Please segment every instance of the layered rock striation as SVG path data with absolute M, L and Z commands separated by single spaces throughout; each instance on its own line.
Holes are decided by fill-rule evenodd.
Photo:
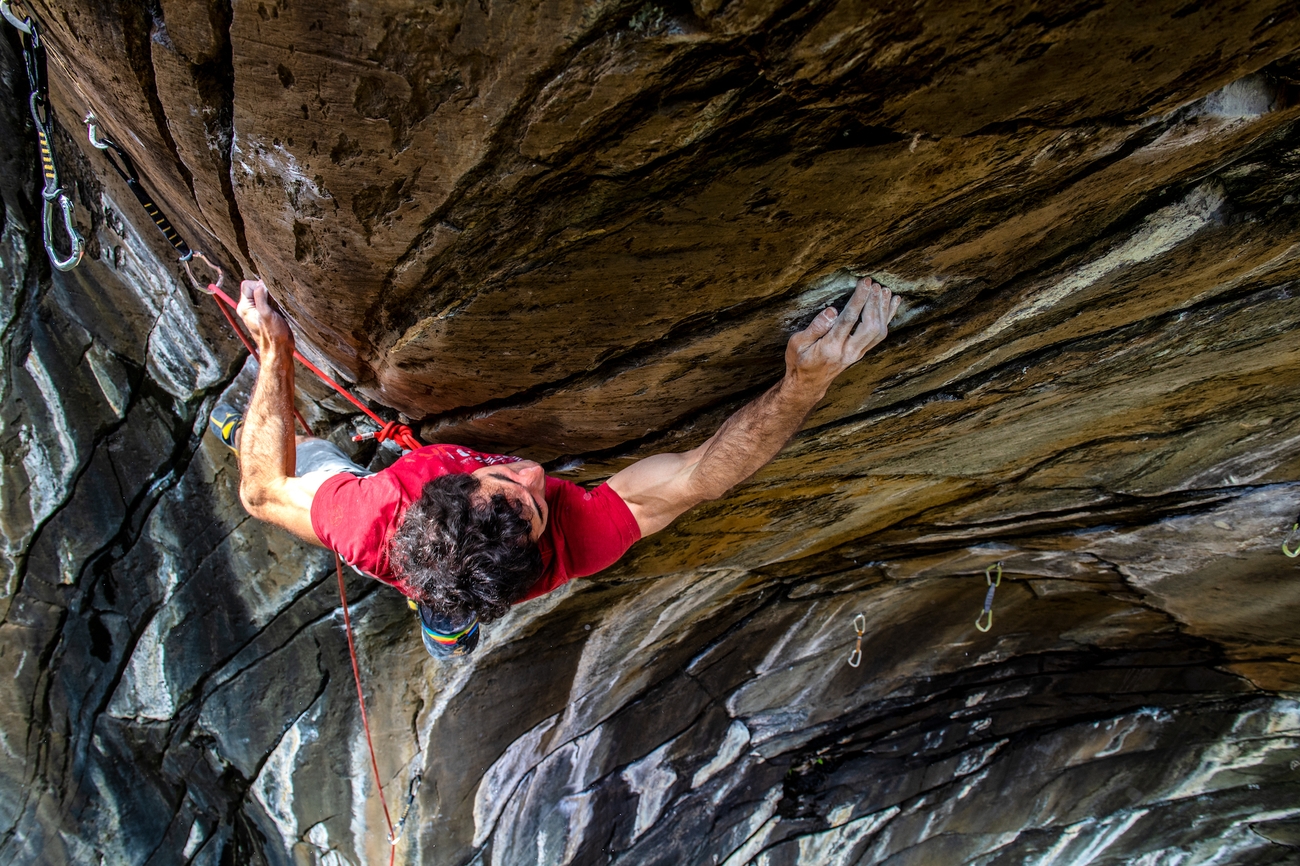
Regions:
M 1280 548 L 1300 509 L 1300 339 L 1300 10 L 1290 3 L 863 4 L 712 0 L 583 4 L 246 2 L 30 3 L 49 45 L 56 153 L 89 248 L 78 270 L 52 273 L 42 253 L 36 156 L 15 34 L 0 40 L 0 457 L 3 695 L 0 705 L 0 853 L 11 863 L 339 864 L 382 861 L 389 851 L 355 698 L 331 558 L 247 517 L 238 502 L 235 458 L 204 433 L 207 410 L 243 364 L 242 349 L 77 122 L 88 110 L 125 149 L 179 232 L 236 278 L 263 276 L 296 328 L 301 348 L 425 438 L 533 456 L 559 475 L 589 484 L 650 453 L 693 446 L 780 374 L 785 338 L 868 274 L 905 298 L 891 338 L 838 382 L 785 453 L 748 483 L 637 545 L 616 568 L 515 609 L 463 664 L 431 663 L 402 599 L 368 580 L 347 578 L 372 724 L 394 821 L 413 792 L 398 863 L 1023 864 L 1293 863 L 1300 843 L 1300 568 Z M 313 424 L 344 446 L 366 424 L 304 376 L 299 402 Z M 989 632 L 975 629 L 989 570 L 1001 565 Z M 393 453 L 367 444 L 357 456 L 379 465 Z M 861 666 L 847 666 L 862 613 Z

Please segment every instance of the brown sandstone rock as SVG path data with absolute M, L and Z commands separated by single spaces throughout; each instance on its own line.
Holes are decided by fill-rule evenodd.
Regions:
M 242 360 L 211 302 L 186 287 L 172 253 L 81 131 L 87 110 L 131 153 L 148 188 L 185 237 L 238 276 L 266 277 L 310 356 L 323 360 L 384 411 L 413 418 L 425 438 L 518 452 L 588 484 L 656 450 L 691 447 L 780 374 L 784 339 L 867 273 L 905 298 L 890 341 L 840 380 L 784 454 L 742 487 L 640 544 L 610 572 L 514 610 L 466 665 L 428 663 L 401 599 L 354 576 L 349 583 L 382 772 L 394 812 L 413 773 L 424 774 L 398 854 L 407 863 L 890 863 L 1287 862 L 1295 846 L 1299 573 L 1278 547 L 1300 508 L 1299 309 L 1300 13 L 1286 2 L 1004 5 L 727 2 L 566 4 L 237 2 L 33 3 L 50 48 L 57 152 L 91 250 L 79 271 L 52 276 L 41 260 L 33 146 L 19 92 L 1 101 L 0 452 L 4 582 L 0 651 L 11 662 L 0 702 L 0 848 L 11 862 L 328 863 L 380 860 L 386 852 L 325 557 L 242 514 L 231 455 L 202 435 L 205 413 Z M 300 382 L 309 417 L 342 443 L 359 425 L 317 382 Z M 992 631 L 975 631 L 988 566 L 1001 562 Z M 5 87 L 22 87 L 20 60 L 8 40 L 0 48 Z M 856 613 L 866 614 L 862 667 L 847 667 Z

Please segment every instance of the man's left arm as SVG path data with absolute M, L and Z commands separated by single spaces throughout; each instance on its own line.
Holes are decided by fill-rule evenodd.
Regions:
M 786 350 L 786 373 L 780 382 L 731 416 L 708 441 L 688 452 L 659 454 L 643 459 L 614 475 L 607 484 L 627 503 L 644 537 L 658 531 L 695 505 L 718 497 L 765 466 L 790 441 L 836 377 L 886 337 L 890 320 L 898 308 L 899 299 L 870 279 L 862 278 L 842 312 L 827 308 L 804 330 L 791 337 Z

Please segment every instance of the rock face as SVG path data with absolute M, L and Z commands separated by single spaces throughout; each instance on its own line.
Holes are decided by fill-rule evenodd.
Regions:
M 0 496 L 3 500 L 0 744 L 0 850 L 5 863 L 380 863 L 389 848 L 361 729 L 330 558 L 243 514 L 233 456 L 203 433 L 208 408 L 242 365 L 241 349 L 77 122 L 92 109 L 183 235 L 230 273 L 267 279 L 308 352 L 426 438 L 534 456 L 560 475 L 589 484 L 650 453 L 693 446 L 779 375 L 785 337 L 869 273 L 906 299 L 890 340 L 840 380 L 784 454 L 744 486 L 637 545 L 616 568 L 513 610 L 464 664 L 430 663 L 401 598 L 354 575 L 348 580 L 370 713 L 394 821 L 420 775 L 396 857 L 406 863 L 1026 864 L 1296 863 L 1300 834 L 1300 571 L 1280 547 L 1300 508 L 1300 295 L 1300 11 L 1293 2 L 980 4 L 767 3 L 760 0 L 588 4 L 259 2 L 29 3 L 48 40 L 58 159 L 90 245 L 78 270 L 52 274 L 42 253 L 35 149 L 13 30 L 0 43 L 0 275 Z M 303 411 L 342 445 L 362 424 L 315 382 L 300 381 Z M 987 634 L 973 627 L 995 564 L 1003 571 Z M 862 664 L 847 666 L 862 613 Z

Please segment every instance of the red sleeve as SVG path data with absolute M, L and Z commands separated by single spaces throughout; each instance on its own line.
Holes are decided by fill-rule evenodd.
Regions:
M 572 578 L 594 574 L 612 565 L 641 537 L 639 526 L 627 505 L 606 483 L 590 491 L 565 480 L 548 478 L 546 499 L 550 512 L 546 533 L 550 537 L 552 557 L 541 578 L 529 591 L 522 600 L 535 598 L 557 588 Z

